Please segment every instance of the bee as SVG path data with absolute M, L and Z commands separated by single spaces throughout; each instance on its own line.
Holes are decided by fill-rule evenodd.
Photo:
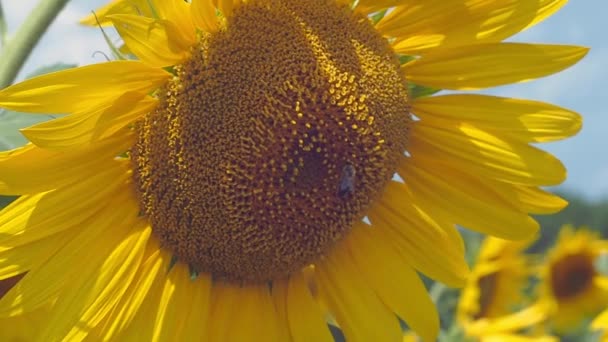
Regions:
M 356 171 L 353 165 L 347 162 L 342 169 L 340 180 L 337 191 L 337 195 L 342 199 L 345 199 L 353 195 L 355 190 Z

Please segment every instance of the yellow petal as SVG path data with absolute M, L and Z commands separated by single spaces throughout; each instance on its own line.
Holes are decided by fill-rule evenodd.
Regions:
M 534 214 L 550 214 L 558 212 L 567 206 L 568 202 L 558 196 L 538 188 L 514 184 L 509 184 L 501 182 L 485 179 L 484 182 L 489 186 L 496 189 L 503 199 L 509 201 L 513 205 L 519 208 L 523 212 Z
M 200 30 L 211 33 L 215 32 L 219 29 L 219 25 L 218 18 L 216 14 L 216 8 L 212 1 L 208 0 L 192 0 L 191 9 L 192 13 L 192 17 L 195 24 Z
M 219 282 L 217 282 L 212 289 L 212 306 L 210 315 L 209 334 L 207 341 L 248 341 L 254 339 L 262 341 L 277 342 L 284 341 L 283 331 L 279 326 L 280 321 L 277 314 L 267 285 L 245 285 L 241 286 Z
M 566 174 L 566 170 L 560 161 L 550 154 L 516 140 L 512 140 L 493 133 L 484 131 L 465 123 L 444 126 L 440 128 L 427 125 L 421 120 L 413 127 L 408 148 L 411 155 L 420 160 L 428 160 L 451 166 L 472 174 L 511 183 L 534 186 L 543 185 L 557 185 L 564 181 Z
M 142 259 L 147 241 L 152 229 L 142 220 L 135 228 L 127 226 L 120 226 L 130 234 L 112 248 L 111 253 L 105 257 L 102 264 L 96 267 L 95 273 L 79 281 L 72 282 L 62 292 L 62 300 L 58 300 L 50 313 L 41 335 L 43 340 L 56 340 L 60 337 L 70 341 L 80 341 L 87 335 L 91 328 L 97 326 L 105 316 L 109 313 L 124 294 L 134 277 Z M 64 265 L 65 268 L 72 265 Z
M 148 242 L 141 265 L 138 269 L 134 279 L 131 282 L 126 292 L 120 299 L 116 305 L 116 309 L 106 317 L 103 325 L 100 324 L 90 335 L 98 337 L 92 340 L 102 340 L 106 341 L 117 340 L 121 340 L 124 336 L 121 335 L 129 328 L 133 328 L 139 335 L 142 339 L 141 332 L 152 332 L 151 324 L 154 320 L 145 320 L 148 325 L 143 329 L 139 326 L 131 324 L 137 315 L 142 315 L 140 309 L 145 299 L 151 301 L 156 298 L 150 291 L 153 285 L 161 282 L 166 276 L 167 265 L 169 264 L 170 256 L 165 253 L 163 258 L 158 241 L 152 236 Z M 145 308 L 148 315 L 152 308 Z
M 556 73 L 573 65 L 586 55 L 589 49 L 577 46 L 510 43 L 489 43 L 434 50 L 421 58 L 403 65 L 402 69 L 407 80 L 414 83 L 435 88 L 465 90 L 479 89 L 508 84 L 527 81 Z
M 494 334 L 506 333 L 520 330 L 526 327 L 531 327 L 547 319 L 547 313 L 550 309 L 542 303 L 538 303 L 514 313 L 489 320 L 479 320 L 473 323 L 466 331 L 475 336 L 480 336 Z
M 387 306 L 407 323 L 409 327 L 426 341 L 436 341 L 439 330 L 439 317 L 436 308 L 418 274 L 408 264 L 404 264 L 390 244 L 385 244 L 370 232 L 374 229 L 364 224 L 357 224 L 351 231 L 346 239 L 350 246 L 350 252 L 362 276 L 374 290 L 378 296 Z
M 194 24 L 192 20 L 190 6 L 191 6 L 188 2 L 184 1 L 151 0 L 154 4 L 154 7 L 160 18 L 165 19 L 172 23 L 174 27 L 179 33 L 182 40 L 187 41 L 190 46 L 196 43 L 196 32 Z
M 608 309 L 606 309 L 595 318 L 594 319 L 591 324 L 591 327 L 596 330 L 604 329 L 608 328 Z
M 126 239 L 137 218 L 139 207 L 134 196 L 128 192 L 120 194 L 109 200 L 106 207 L 80 230 L 69 235 L 71 239 L 43 264 L 31 270 L 20 282 L 20 293 L 10 291 L 0 302 L 0 317 L 12 316 L 35 310 L 54 298 L 63 290 L 99 276 L 99 268 L 119 244 Z
M 138 92 L 147 93 L 164 83 L 171 75 L 161 69 L 150 67 L 139 61 L 111 61 L 42 75 L 11 86 L 0 91 L 0 107 L 17 111 L 36 113 L 69 113 L 83 111 L 98 104 L 113 100 L 127 92 Z
M 414 196 L 422 202 L 434 205 L 437 210 L 442 210 L 446 216 L 450 216 L 454 222 L 467 228 L 507 239 L 523 239 L 531 237 L 536 233 L 539 227 L 537 222 L 505 200 L 491 188 L 478 181 L 471 175 L 448 166 L 435 163 L 424 162 L 415 158 L 408 159 L 404 158 L 398 169 L 400 176 L 405 179 Z
M 129 176 L 124 162 L 116 162 L 113 166 L 79 182 L 48 192 L 22 196 L 5 208 L 0 213 L 0 251 L 18 246 L 24 245 L 61 232 L 80 227 L 84 221 L 97 214 L 99 210 L 103 208 L 99 203 L 104 203 L 118 191 L 124 191 L 124 186 L 129 186 L 127 182 Z
M 225 17 L 229 17 L 233 15 L 232 14 L 235 8 L 238 4 L 240 4 L 241 0 L 214 0 L 219 10 Z
M 135 138 L 133 132 L 124 133 L 120 132 L 114 136 L 84 148 L 68 152 L 44 150 L 30 144 L 17 149 L 0 153 L 0 194 L 23 194 L 40 192 L 50 190 L 92 176 L 102 170 L 112 167 L 115 163 L 114 158 L 132 146 Z
M 406 185 L 392 181 L 385 189 L 378 203 L 369 210 L 368 215 L 377 234 L 388 243 L 396 247 L 402 260 L 426 275 L 453 287 L 460 287 L 464 285 L 466 276 L 469 271 L 465 260 L 462 245 L 462 240 L 455 238 L 456 232 L 448 233 L 445 224 L 423 210 L 415 203 Z
M 152 341 L 200 341 L 204 340 L 206 325 L 206 319 L 209 308 L 209 298 L 211 282 L 210 278 L 207 274 L 192 281 L 188 266 L 180 263 L 173 267 L 164 281 L 162 293 L 157 297 L 158 304 L 154 309 L 156 316 L 154 320 L 150 320 L 150 325 L 146 328 L 152 331 Z
M 393 46 L 397 53 L 413 55 L 425 53 L 433 48 L 439 47 L 443 48 L 482 43 L 498 42 L 530 27 L 543 20 L 557 11 L 568 1 L 564 0 L 548 0 L 532 1 L 510 0 L 501 1 L 489 0 L 429 0 L 421 2 L 416 0 L 405 0 L 396 8 L 384 17 L 375 27 L 384 35 L 397 38 Z
M 155 67 L 163 67 L 177 64 L 187 59 L 190 55 L 189 47 L 192 43 L 181 37 L 175 25 L 169 21 L 165 20 L 160 20 L 132 15 L 116 14 L 107 17 L 113 22 L 116 29 L 120 34 L 129 50 L 145 63 Z
M 3 329 L 0 329 L 0 341 L 16 342 L 39 341 L 39 329 L 33 329 L 31 328 L 40 326 L 45 319 L 46 319 L 49 307 L 43 307 L 33 312 L 14 317 L 6 318 L 0 318 L 0 325 Z
M 401 331 L 397 319 L 378 297 L 357 271 L 345 244 L 340 243 L 332 248 L 331 254 L 317 264 L 316 273 L 320 293 L 324 301 L 328 306 L 343 331 L 347 341 L 357 342 L 362 341 L 401 341 Z
M 0 253 L 0 279 L 5 279 L 22 274 L 38 267 L 47 261 L 51 257 L 70 239 L 70 234 L 56 234 L 42 239 L 36 240 L 30 243 L 10 248 L 4 248 Z
M 371 13 L 392 7 L 401 5 L 408 2 L 408 0 L 359 0 L 357 4 L 356 10 L 363 13 L 367 14 Z
M 48 121 L 20 130 L 25 137 L 37 146 L 47 149 L 67 150 L 82 147 L 110 136 L 154 109 L 158 105 L 158 100 L 152 97 L 147 97 L 142 93 L 128 92 L 113 101 L 104 103 L 85 112 L 77 113 Z
M 312 296 L 305 278 L 301 273 L 297 273 L 288 279 L 283 281 L 273 282 L 273 288 L 272 293 L 277 309 L 278 314 L 282 319 L 282 324 L 285 324 L 289 329 L 289 333 L 292 342 L 305 342 L 309 341 L 330 342 L 334 341 L 327 324 L 324 318 L 324 314 L 319 305 Z
M 449 95 L 417 98 L 413 103 L 412 111 L 429 125 L 436 127 L 442 127 L 446 124 L 452 126 L 461 123 L 466 123 L 474 126 L 482 130 L 491 131 L 501 135 L 527 142 L 543 142 L 563 139 L 576 134 L 582 128 L 582 119 L 580 115 L 572 111 L 546 103 L 533 101 L 472 94 L 453 94 Z
M 97 26 L 99 22 L 102 26 L 111 25 L 111 21 L 107 17 L 108 15 L 117 14 L 123 14 L 140 15 L 152 18 L 154 16 L 154 12 L 150 5 L 149 0 L 112 0 L 111 2 L 95 10 L 94 12 L 80 20 L 81 24 L 93 26 Z
M 519 335 L 515 333 L 506 333 L 502 334 L 493 334 L 481 337 L 479 340 L 481 342 L 559 342 L 559 339 L 557 337 L 547 336 L 527 336 Z

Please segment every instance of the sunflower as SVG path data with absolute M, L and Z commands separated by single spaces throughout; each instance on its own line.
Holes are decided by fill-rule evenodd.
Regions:
M 584 319 L 596 314 L 608 305 L 608 278 L 597 271 L 595 261 L 606 250 L 607 242 L 599 239 L 596 233 L 584 228 L 576 230 L 571 226 L 566 225 L 561 229 L 556 245 L 549 253 L 541 272 L 542 279 L 539 285 L 539 302 L 545 306 L 547 316 L 551 325 L 558 331 L 567 332 L 575 329 Z
M 529 144 L 571 137 L 581 128 L 581 117 L 572 111 L 539 102 L 471 94 L 456 94 L 414 98 L 416 89 L 470 90 L 523 81 L 555 73 L 576 63 L 588 50 L 580 47 L 500 42 L 508 37 L 539 22 L 558 10 L 566 1 L 395 1 L 281 0 L 147 1 L 130 12 L 109 10 L 97 16 L 100 22 L 111 21 L 136 59 L 112 61 L 36 77 L 0 91 L 0 107 L 31 113 L 63 113 L 68 115 L 21 130 L 31 143 L 0 155 L 0 194 L 22 195 L 0 214 L 0 279 L 27 273 L 0 301 L 0 317 L 18 317 L 49 305 L 49 312 L 37 327 L 38 340 L 198 340 L 331 341 L 327 320 L 336 321 L 348 341 L 399 341 L 402 337 L 398 316 L 426 341 L 435 340 L 439 326 L 437 312 L 417 271 L 452 286 L 462 286 L 468 270 L 463 254 L 463 244 L 455 224 L 509 239 L 525 239 L 535 234 L 539 225 L 528 214 L 557 212 L 566 202 L 538 187 L 563 182 L 566 172 L 559 160 Z M 126 0 L 112 6 L 138 5 Z
M 523 291 L 527 284 L 530 276 L 535 272 L 535 268 L 530 257 L 523 253 L 536 238 L 519 241 L 511 241 L 488 237 L 483 242 L 480 248 L 476 262 L 461 294 L 457 309 L 457 319 L 468 336 L 475 337 L 480 341 L 488 341 L 511 338 L 513 340 L 537 339 L 542 337 L 531 337 L 518 333 L 522 330 L 541 321 L 545 317 L 540 307 L 534 306 L 523 308 L 526 303 Z M 553 339 L 547 336 L 542 338 Z
M 461 293 L 457 311 L 457 318 L 466 330 L 473 324 L 481 320 L 487 321 L 513 312 L 514 306 L 523 302 L 522 292 L 532 271 L 530 262 L 523 252 L 532 241 L 509 241 L 488 236 L 482 243 L 474 266 Z

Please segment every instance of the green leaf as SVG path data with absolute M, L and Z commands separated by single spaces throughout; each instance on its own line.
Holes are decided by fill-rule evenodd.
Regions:
M 409 85 L 408 83 L 409 93 L 410 95 L 413 99 L 432 95 L 440 91 L 442 89 L 436 89 L 415 84 L 410 83 Z
M 400 64 L 404 64 L 415 59 L 415 57 L 414 56 L 404 55 L 399 55 L 398 57 Z
M 18 130 L 53 118 L 55 117 L 52 115 L 39 115 L 41 114 L 29 115 L 10 111 L 0 110 L 0 150 L 9 150 L 23 145 L 28 141 Z
M 15 148 L 23 145 L 28 141 L 19 131 L 19 129 L 31 126 L 35 124 L 55 118 L 58 115 L 44 114 L 25 114 L 12 111 L 2 110 L 0 108 L 0 150 L 6 150 Z M 50 65 L 44 66 L 37 69 L 28 75 L 27 78 L 38 76 L 49 73 L 76 67 L 76 64 L 56 63 Z
M 7 206 L 16 199 L 19 197 L 17 196 L 6 196 L 0 195 L 0 210 Z
M 383 19 L 387 12 L 386 8 L 385 10 L 380 11 L 375 13 L 370 16 L 371 20 L 374 25 L 378 23 L 381 19 Z

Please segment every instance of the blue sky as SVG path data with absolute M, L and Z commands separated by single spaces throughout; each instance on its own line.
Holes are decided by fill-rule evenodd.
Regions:
M 553 153 L 561 159 L 568 169 L 569 176 L 563 187 L 581 194 L 591 199 L 608 198 L 608 117 L 602 101 L 608 99 L 608 74 L 606 70 L 608 58 L 608 40 L 605 35 L 608 30 L 608 21 L 605 16 L 608 11 L 608 2 L 598 0 L 572 1 L 559 12 L 544 22 L 512 38 L 513 41 L 543 43 L 584 45 L 592 48 L 588 56 L 577 65 L 559 74 L 527 83 L 491 89 L 487 93 L 503 96 L 534 99 L 553 103 L 577 111 L 584 116 L 583 130 L 575 137 L 565 141 L 540 146 Z M 58 62 L 75 63 L 81 65 L 99 62 L 105 60 L 100 54 L 92 55 L 96 51 L 108 51 L 99 30 L 84 28 L 76 24 L 78 19 L 87 14 L 93 9 L 107 2 L 103 0 L 72 0 L 61 13 L 30 57 L 20 75 L 20 79 L 37 68 Z M 1 0 L 3 5 L 9 26 L 9 31 L 14 31 L 36 5 L 36 0 Z

